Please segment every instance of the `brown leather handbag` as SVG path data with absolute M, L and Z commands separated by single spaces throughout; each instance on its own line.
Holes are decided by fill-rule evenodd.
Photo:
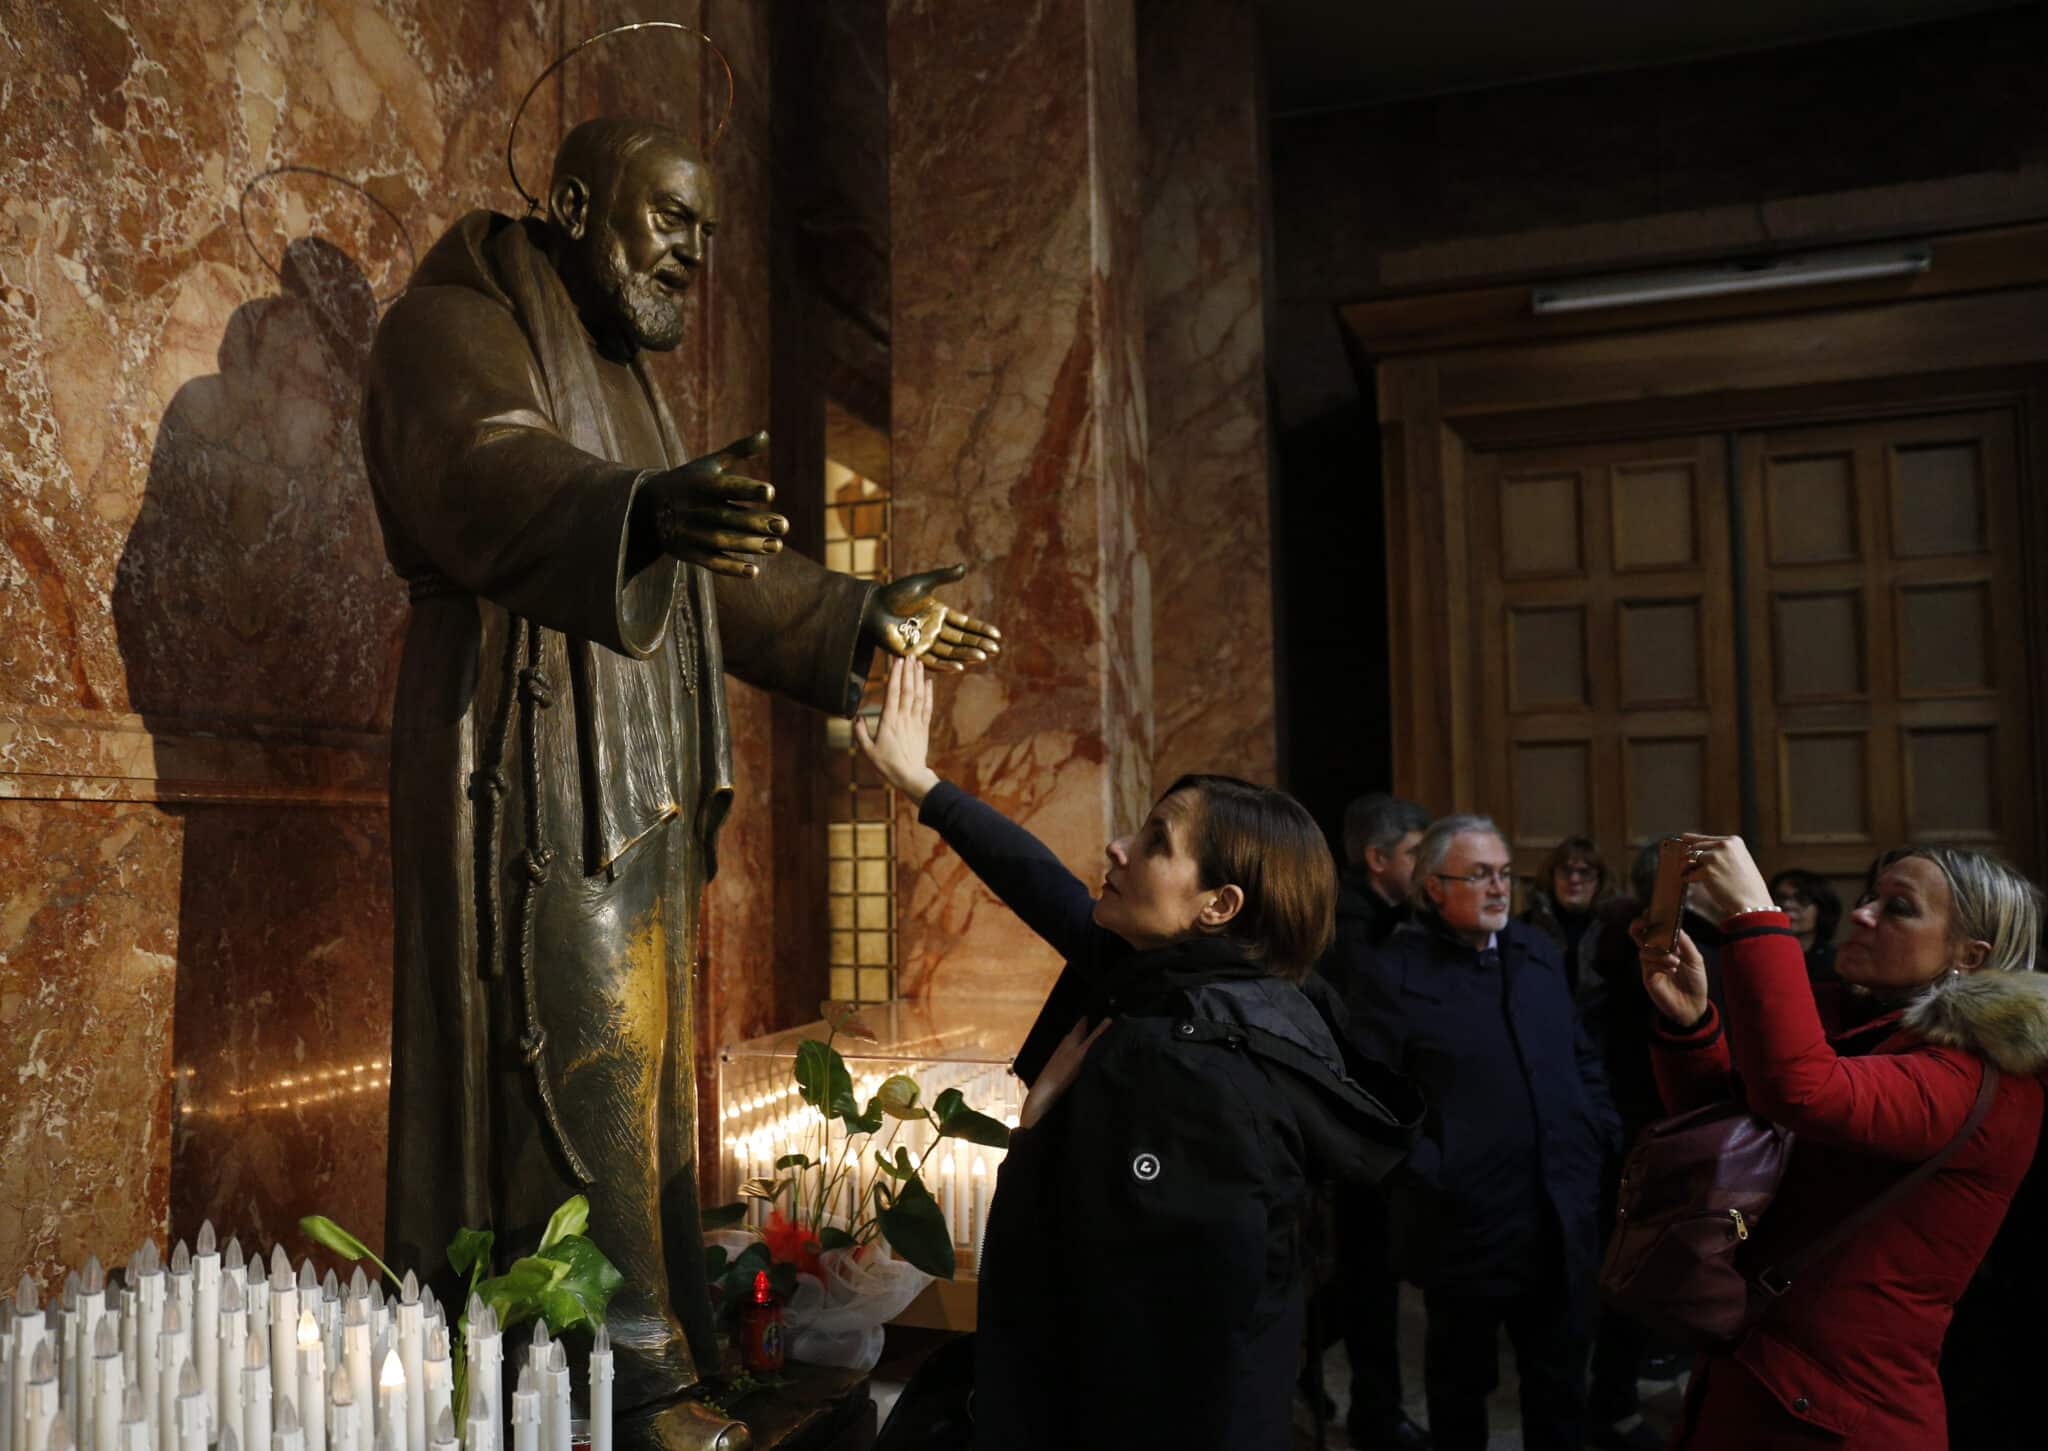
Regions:
M 1987 1062 L 1973 1110 L 1957 1133 L 1941 1150 L 1835 1224 L 1822 1236 L 1753 1274 L 1741 1265 L 1742 1250 L 1771 1205 L 1789 1162 L 1794 1135 L 1733 1103 L 1718 1103 L 1653 1124 L 1642 1132 L 1624 1164 L 1618 1198 L 1617 1222 L 1601 1267 L 1600 1288 L 1605 1304 L 1664 1337 L 1700 1349 L 1731 1343 L 1793 1285 L 1794 1277 L 1939 1169 L 1981 1125 L 1995 1095 L 2000 1072 Z

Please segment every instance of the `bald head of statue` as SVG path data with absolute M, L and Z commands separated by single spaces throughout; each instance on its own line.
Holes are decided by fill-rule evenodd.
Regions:
M 607 117 L 583 123 L 566 135 L 556 155 L 546 200 L 546 217 L 557 267 L 599 346 L 613 356 L 628 357 L 637 349 L 667 351 L 679 345 L 683 332 L 682 297 L 703 265 L 710 236 L 716 230 L 714 181 L 694 145 L 677 131 L 655 123 Z

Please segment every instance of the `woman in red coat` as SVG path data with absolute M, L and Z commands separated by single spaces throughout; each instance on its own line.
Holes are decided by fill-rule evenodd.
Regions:
M 1708 1000 L 1701 957 L 1682 934 L 1676 954 L 1643 953 L 1644 984 L 1664 1019 L 1654 1047 L 1659 1084 L 1673 1112 L 1729 1096 L 1735 1077 L 1750 1108 L 1798 1136 L 1787 1174 L 1751 1249 L 1753 1266 L 1773 1262 L 1806 1244 L 1947 1144 L 1967 1120 L 1989 1061 L 2003 1073 L 1986 1119 L 1944 1167 L 1862 1229 L 1851 1244 L 1810 1267 L 1736 1345 L 1702 1356 L 1688 1394 L 1685 1424 L 1673 1444 L 1684 1451 L 1751 1451 L 1828 1446 L 1936 1451 L 1948 1445 L 1938 1359 L 1953 1308 L 1983 1257 L 2033 1156 L 2043 1117 L 2042 1069 L 2048 1066 L 2048 980 L 2033 973 L 2041 893 L 1998 859 L 1970 851 L 1922 846 L 1891 854 L 1852 921 L 1836 965 L 1844 980 L 1868 986 L 1892 1011 L 1833 1043 L 1820 1025 L 1799 944 L 1740 838 L 1689 837 L 1694 906 L 1727 920 L 1721 963 L 1727 1024 Z

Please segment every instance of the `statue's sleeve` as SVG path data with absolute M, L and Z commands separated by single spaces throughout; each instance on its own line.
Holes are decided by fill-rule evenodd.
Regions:
M 873 658 L 874 644 L 862 637 L 862 623 L 876 584 L 829 570 L 799 554 L 786 550 L 759 560 L 761 572 L 751 581 L 713 575 L 726 670 L 748 683 L 788 696 L 826 712 L 847 716 L 854 714 Z
M 379 329 L 369 366 L 363 424 L 365 463 L 389 532 L 395 529 L 410 560 L 392 554 L 401 574 L 428 569 L 522 617 L 631 656 L 645 657 L 660 645 L 669 617 L 676 567 L 666 556 L 631 557 L 628 522 L 643 473 L 579 449 L 559 433 L 550 415 L 545 387 L 527 337 L 510 310 L 481 291 L 445 286 L 413 289 L 395 302 Z

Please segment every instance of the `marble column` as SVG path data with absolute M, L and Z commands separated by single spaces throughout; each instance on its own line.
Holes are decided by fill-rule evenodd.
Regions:
M 1154 782 L 1160 790 L 1185 771 L 1219 771 L 1270 784 L 1278 772 L 1274 676 L 1274 612 L 1265 373 L 1265 253 L 1267 189 L 1259 30 L 1251 0 L 1139 0 L 1140 109 L 1145 150 L 1143 236 L 1145 364 L 1150 432 L 1148 544 L 1153 578 Z
M 1103 842 L 1141 820 L 1152 791 L 1152 611 L 1146 561 L 1147 509 L 1136 62 L 1132 0 L 1057 0 L 965 6 L 932 0 L 891 0 L 889 22 L 894 554 L 900 571 L 964 560 L 974 568 L 959 596 L 964 607 L 997 618 L 1008 641 L 998 669 L 942 681 L 933 755 L 940 770 L 1029 825 L 1086 879 L 1099 875 Z M 905 994 L 1042 994 L 1058 967 L 1051 953 L 974 883 L 957 858 L 906 816 L 899 822 L 899 984 Z

